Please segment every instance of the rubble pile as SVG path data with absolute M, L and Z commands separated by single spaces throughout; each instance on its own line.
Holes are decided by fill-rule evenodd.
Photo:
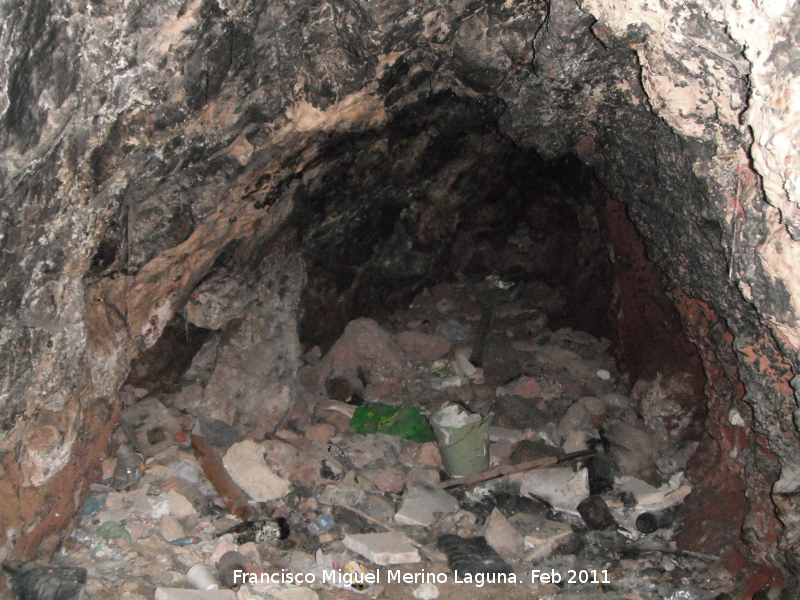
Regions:
M 680 526 L 680 506 L 691 490 L 683 469 L 697 446 L 691 435 L 696 424 L 678 373 L 630 382 L 614 361 L 609 341 L 571 328 L 548 329 L 565 305 L 558 292 L 539 282 L 510 282 L 496 277 L 478 281 L 459 280 L 426 289 L 385 324 L 364 317 L 350 322 L 330 351 L 306 350 L 296 377 L 298 398 L 274 434 L 258 440 L 237 425 L 204 415 L 202 405 L 179 411 L 169 393 L 149 395 L 129 386 L 130 401 L 115 435 L 116 454 L 104 462 L 104 478 L 83 505 L 77 524 L 50 567 L 86 568 L 85 598 L 152 599 L 342 598 L 347 597 L 425 598 L 490 595 L 501 587 L 508 597 L 631 598 L 727 598 L 734 581 L 716 557 L 680 550 L 670 540 Z M 455 431 L 467 428 L 477 431 L 470 457 L 461 456 Z M 445 465 L 472 459 L 484 462 L 473 473 L 455 478 Z M 430 428 L 437 412 L 449 418 L 450 430 Z

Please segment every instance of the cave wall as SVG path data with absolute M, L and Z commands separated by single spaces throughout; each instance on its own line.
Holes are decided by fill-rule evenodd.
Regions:
M 0 451 L 3 463 L 0 557 L 31 555 L 45 535 L 48 497 L 78 503 L 83 480 L 65 475 L 101 406 L 113 407 L 131 361 L 152 345 L 221 258 L 234 256 L 255 269 L 268 249 L 297 242 L 281 236 L 300 219 L 323 154 L 339 137 L 377 132 L 443 93 L 481 105 L 500 138 L 547 160 L 574 153 L 626 207 L 652 258 L 662 270 L 684 326 L 703 353 L 708 380 L 707 461 L 725 467 L 721 486 L 742 494 L 736 525 L 742 563 L 766 565 L 776 579 L 800 566 L 800 453 L 797 404 L 800 295 L 800 217 L 798 213 L 798 16 L 792 1 L 647 3 L 639 0 L 470 4 L 466 2 L 267 2 L 260 0 L 121 1 L 18 0 L 0 6 L 0 85 L 0 251 Z M 426 189 L 431 202 L 457 194 L 459 162 L 453 160 Z M 408 163 L 424 159 L 423 144 L 407 148 Z M 357 202 L 336 218 L 362 219 Z M 745 417 L 745 429 L 730 422 L 732 407 Z M 714 528 L 713 514 L 700 526 Z

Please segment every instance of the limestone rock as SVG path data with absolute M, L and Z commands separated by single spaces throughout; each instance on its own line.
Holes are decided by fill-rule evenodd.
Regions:
M 406 537 L 401 534 L 393 532 L 383 532 L 381 533 L 355 534 L 347 534 L 342 542 L 347 548 L 363 556 L 378 565 L 387 565 L 413 563 L 420 562 L 421 558 L 417 550 Z
M 521 488 L 521 493 L 530 497 L 534 497 L 543 499 L 556 509 L 577 514 L 577 507 L 583 499 L 590 496 L 587 469 L 581 469 L 577 473 L 569 468 L 547 468 L 526 471 Z
M 503 558 L 510 559 L 514 559 L 519 557 L 524 545 L 524 538 L 496 507 L 486 520 L 483 531 L 483 535 L 486 539 L 487 543 L 500 554 Z
M 401 391 L 410 375 L 405 356 L 399 346 L 393 342 L 390 334 L 384 330 L 372 319 L 361 318 L 350 322 L 329 352 L 324 356 L 315 370 L 315 378 L 320 390 L 324 389 L 324 381 L 333 374 L 346 375 L 357 378 L 362 372 L 372 390 L 379 395 Z
M 445 491 L 434 484 L 426 481 L 417 480 L 407 484 L 403 496 L 403 501 L 400 508 L 394 517 L 396 522 L 407 525 L 430 526 L 438 517 L 452 513 L 459 509 L 459 502 Z
M 225 467 L 236 483 L 255 501 L 264 502 L 281 498 L 289 492 L 291 484 L 274 473 L 264 461 L 264 447 L 248 439 L 232 446 L 222 459 Z

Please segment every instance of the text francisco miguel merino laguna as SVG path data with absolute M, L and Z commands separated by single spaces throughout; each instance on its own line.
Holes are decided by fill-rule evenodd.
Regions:
M 417 585 L 423 583 L 444 584 L 450 582 L 457 584 L 470 584 L 480 588 L 486 584 L 507 584 L 523 583 L 523 578 L 514 573 L 451 573 L 429 573 L 424 571 L 417 573 L 404 573 L 396 569 L 379 570 L 375 572 L 342 572 L 331 569 L 325 569 L 320 582 L 340 586 L 364 586 L 383 583 L 412 584 Z M 279 572 L 268 573 L 262 572 L 256 573 L 238 570 L 233 571 L 235 585 L 248 584 L 274 584 L 307 585 L 316 583 L 317 577 L 315 573 L 294 572 L 283 569 Z M 609 583 L 607 570 L 573 570 L 563 573 L 553 570 L 544 572 L 534 568 L 530 573 L 531 583 Z

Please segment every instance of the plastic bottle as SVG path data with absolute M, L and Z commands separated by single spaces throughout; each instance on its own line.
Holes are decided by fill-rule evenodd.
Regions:
M 139 455 L 129 446 L 123 445 L 118 449 L 116 466 L 113 474 L 112 483 L 112 488 L 118 491 L 128 490 L 138 484 L 142 476 L 142 461 Z
M 311 533 L 315 535 L 320 535 L 330 530 L 334 526 L 335 522 L 331 516 L 326 514 L 320 514 L 309 523 L 308 528 Z

